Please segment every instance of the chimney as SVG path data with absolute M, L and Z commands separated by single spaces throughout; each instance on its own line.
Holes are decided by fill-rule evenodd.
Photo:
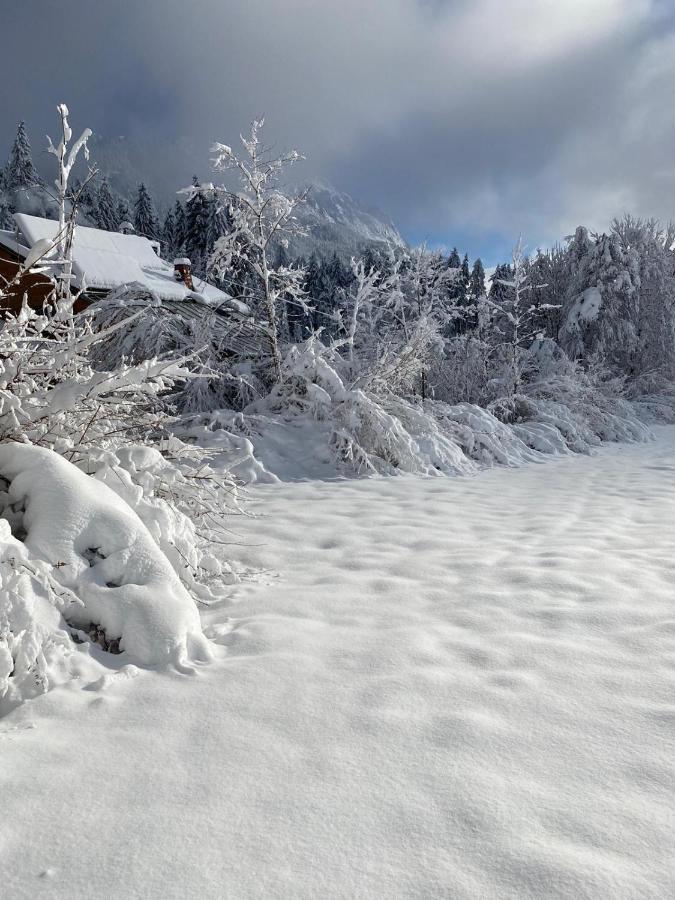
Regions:
M 174 267 L 174 277 L 176 281 L 182 281 L 189 290 L 194 290 L 191 271 L 191 260 L 186 257 L 175 258 L 173 263 Z

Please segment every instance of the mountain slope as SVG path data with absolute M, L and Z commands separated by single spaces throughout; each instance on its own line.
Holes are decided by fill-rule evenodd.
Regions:
M 371 246 L 390 247 L 404 247 L 405 243 L 393 223 L 381 214 L 362 207 L 349 195 L 322 184 L 310 184 L 307 202 L 298 209 L 297 220 L 308 234 L 293 238 L 290 249 L 291 255 L 309 256 L 313 250 L 322 256 L 330 256 L 334 251 L 345 260 Z

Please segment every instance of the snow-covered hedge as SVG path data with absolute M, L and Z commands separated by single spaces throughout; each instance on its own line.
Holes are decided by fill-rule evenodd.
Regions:
M 257 432 L 259 444 L 265 443 L 265 431 L 276 417 L 317 422 L 323 428 L 338 470 L 346 474 L 463 474 L 476 471 L 477 467 L 499 465 L 514 466 L 542 460 L 546 454 L 587 453 L 604 441 L 645 441 L 651 434 L 632 404 L 623 398 L 613 382 L 604 385 L 565 359 L 549 369 L 540 366 L 541 379 L 524 384 L 520 394 L 493 402 L 488 409 L 469 403 L 452 404 L 432 399 L 405 398 L 383 390 L 377 394 L 348 384 L 349 367 L 345 359 L 313 339 L 291 349 L 284 362 L 285 380 L 269 397 L 250 406 L 242 415 L 230 417 L 228 427 Z

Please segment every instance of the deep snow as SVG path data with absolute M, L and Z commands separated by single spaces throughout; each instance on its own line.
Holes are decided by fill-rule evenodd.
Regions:
M 237 520 L 241 543 L 232 549 L 241 564 L 264 570 L 258 582 L 234 586 L 231 605 L 213 609 L 203 618 L 222 643 L 216 661 L 191 678 L 124 667 L 124 656 L 109 658 L 110 674 L 85 690 L 71 683 L 25 704 L 0 721 L 0 865 L 3 895 L 10 897 L 267 898 L 665 898 L 675 895 L 673 856 L 675 681 L 675 529 L 675 428 L 659 428 L 655 443 L 605 448 L 593 457 L 566 457 L 519 469 L 497 469 L 462 478 L 415 478 L 257 485 L 250 490 L 258 517 Z

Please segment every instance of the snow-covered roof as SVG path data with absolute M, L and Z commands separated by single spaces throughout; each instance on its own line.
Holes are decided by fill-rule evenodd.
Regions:
M 89 290 L 110 290 L 133 284 L 145 288 L 162 300 L 185 300 L 191 293 L 182 281 L 175 281 L 173 266 L 159 257 L 156 251 L 158 245 L 146 238 L 135 234 L 124 234 L 76 225 L 73 243 L 73 269 L 75 287 L 80 288 L 84 282 Z M 17 213 L 14 217 L 24 244 L 31 248 L 39 239 L 52 239 L 57 235 L 58 223 L 48 219 Z M 224 292 L 202 280 L 193 277 L 194 289 L 190 299 L 195 300 L 195 292 L 209 305 L 231 304 L 235 302 Z M 16 235 L 9 233 L 16 247 Z
M 8 249 L 13 253 L 17 255 L 21 258 L 25 258 L 28 254 L 29 248 L 20 242 L 16 231 L 4 230 L 0 230 L 0 245 Z

